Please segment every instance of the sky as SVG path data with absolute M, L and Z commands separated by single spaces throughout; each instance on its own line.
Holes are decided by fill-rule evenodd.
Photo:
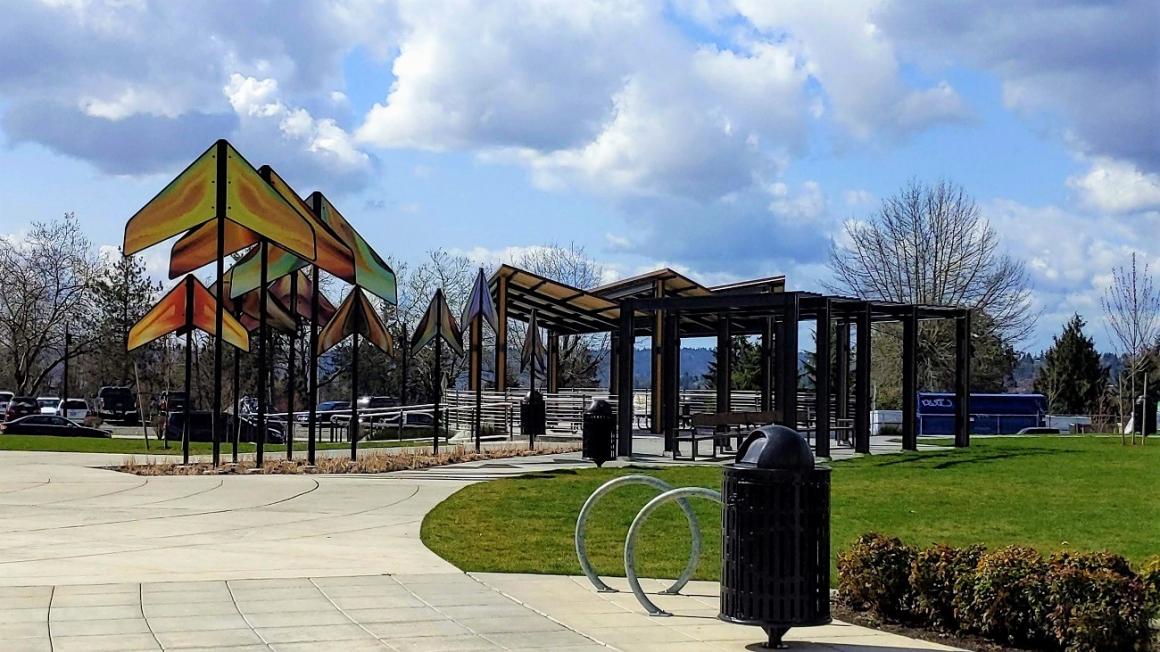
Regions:
M 1099 3 L 852 0 L 824 2 L 778 0 L 560 1 L 387 0 L 150 2 L 145 0 L 11 0 L 0 29 L 0 234 L 19 234 L 30 222 L 75 212 L 92 241 L 109 249 L 120 244 L 125 220 L 216 139 L 226 137 L 255 165 L 271 164 L 302 194 L 322 189 L 382 255 L 411 261 L 438 247 L 487 263 L 508 258 L 531 246 L 576 243 L 601 264 L 608 281 L 667 265 L 707 284 L 785 273 L 790 289 L 821 290 L 829 277 L 826 259 L 848 220 L 862 220 L 908 181 L 953 180 L 973 196 L 1013 257 L 1026 262 L 1039 326 L 1019 348 L 1041 351 L 1074 311 L 1084 316 L 1101 348 L 1111 347 L 1098 302 L 1114 267 L 1134 252 L 1160 274 L 1160 9 L 1154 0 Z M 144 253 L 151 271 L 164 274 L 166 246 Z

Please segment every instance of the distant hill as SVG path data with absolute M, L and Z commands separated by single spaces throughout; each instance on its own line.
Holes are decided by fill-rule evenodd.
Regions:
M 680 385 L 682 389 L 693 389 L 701 386 L 702 376 L 708 371 L 710 362 L 714 359 L 715 351 L 711 348 L 696 347 L 698 348 L 682 348 L 680 358 L 681 378 Z M 634 353 L 634 387 L 646 387 L 650 385 L 651 368 L 649 348 L 637 348 Z M 597 378 L 601 386 L 607 387 L 609 380 L 609 367 L 610 355 L 606 349 L 597 371 Z

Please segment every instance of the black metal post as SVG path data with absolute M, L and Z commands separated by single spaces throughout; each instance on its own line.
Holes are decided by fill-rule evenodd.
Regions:
M 836 331 L 837 348 L 836 353 L 836 371 L 837 381 L 835 389 L 836 396 L 837 418 L 845 420 L 849 418 L 849 389 L 850 359 L 850 323 L 846 320 L 842 320 L 837 324 Z
M 187 328 L 185 346 L 185 373 L 184 377 L 185 397 L 183 408 L 183 422 L 182 445 L 183 464 L 189 464 L 190 444 L 190 426 L 192 397 L 191 390 L 192 348 L 192 328 Z
M 962 315 L 956 319 L 956 348 L 955 381 L 956 404 L 955 421 L 955 447 L 969 447 L 971 427 L 970 420 L 970 369 L 971 365 L 970 322 L 970 310 L 964 310 Z
M 716 412 L 721 413 L 726 413 L 730 411 L 731 401 L 731 345 L 732 341 L 730 320 L 725 314 L 718 314 L 716 353 Z
M 610 336 L 609 384 L 608 387 L 609 394 L 616 395 L 617 391 L 619 375 L 619 336 L 614 331 Z
M 474 361 L 475 406 L 473 427 L 475 438 L 475 449 L 477 453 L 481 451 L 481 439 L 482 417 L 481 413 L 482 401 L 482 340 L 483 320 L 482 315 L 477 314 L 473 318 L 471 333 L 472 360 Z
M 294 332 L 290 335 L 288 343 L 289 352 L 287 386 L 288 400 L 287 404 L 286 433 L 286 445 L 287 459 L 292 461 L 293 457 L 294 430 L 296 422 L 294 411 L 294 407 L 296 372 L 296 348 L 298 343 L 297 282 L 299 271 L 291 273 L 290 282 L 290 313 L 294 322 Z
M 358 409 L 359 391 L 359 334 L 357 330 L 352 335 L 352 353 L 351 362 L 352 366 L 351 409 L 351 418 L 348 426 L 351 448 L 351 461 L 357 460 L 357 446 L 360 428 Z M 362 291 L 356 287 L 352 291 Z
M 903 317 L 902 386 L 902 403 L 903 421 L 902 428 L 903 450 L 917 450 L 917 365 L 918 331 L 917 307 L 913 307 L 910 313 Z
M 241 427 L 240 407 L 241 403 L 240 390 L 240 367 L 241 349 L 233 348 L 233 394 L 234 400 L 232 438 L 232 462 L 236 464 L 238 461 L 238 451 Z
M 870 454 L 870 390 L 871 340 L 871 309 L 868 303 L 864 308 L 860 309 L 856 315 L 855 408 L 854 423 L 855 433 L 855 453 Z
M 783 423 L 794 430 L 798 429 L 798 354 L 799 298 L 796 293 L 786 293 L 786 299 L 783 328 L 778 334 L 779 340 L 785 340 L 779 344 L 781 366 L 780 372 L 784 394 L 781 404 Z
M 440 410 L 441 388 L 442 362 L 441 358 L 442 346 L 441 344 L 442 336 L 436 336 L 435 341 L 435 355 L 433 377 L 433 424 L 434 428 L 433 437 L 433 449 L 435 454 L 438 454 L 439 446 Z
M 680 406 L 679 383 L 679 326 L 680 314 L 676 310 L 666 313 L 662 328 L 662 362 L 660 366 L 662 371 L 663 413 L 664 450 L 669 453 L 676 444 Z
M 400 387 L 400 405 L 408 405 L 408 367 L 410 348 L 406 323 L 401 323 L 401 329 L 403 345 L 402 350 L 402 357 Z
M 67 404 L 69 396 L 69 361 L 71 345 L 71 335 L 69 323 L 66 321 L 65 328 L 63 367 L 61 407 L 61 413 L 66 419 L 68 416 L 68 409 Z M 143 414 L 138 416 L 143 419 Z
M 815 383 L 815 456 L 828 458 L 830 456 L 831 414 L 830 406 L 831 374 L 830 356 L 831 342 L 830 308 L 828 300 L 818 310 L 816 314 Z
M 766 318 L 763 327 L 760 339 L 760 407 L 763 412 L 772 410 L 772 384 L 773 318 Z
M 617 456 L 631 456 L 633 447 L 633 379 L 634 334 L 633 325 L 634 302 L 630 300 L 621 302 L 617 357 L 619 358 L 617 380 L 618 420 Z
M 255 422 L 256 432 L 256 466 L 260 468 L 264 463 L 264 448 L 266 436 L 267 392 L 267 376 L 266 371 L 267 363 L 266 348 L 267 326 L 268 242 L 263 238 L 259 244 L 260 283 L 259 290 L 258 364 L 257 375 L 257 412 Z
M 312 284 L 309 352 L 305 358 L 309 361 L 308 378 L 308 442 L 307 446 L 308 464 L 314 465 L 316 460 L 317 406 L 317 354 L 319 331 L 320 290 L 319 285 L 319 270 L 317 266 L 312 266 Z
M 785 374 L 781 371 L 785 359 L 781 349 L 785 339 L 784 318 L 776 321 L 774 325 L 775 338 L 774 336 L 772 362 L 773 370 L 771 374 L 773 379 L 773 403 L 774 409 L 782 413 L 782 422 L 786 423 L 784 410 L 786 393 L 785 380 Z

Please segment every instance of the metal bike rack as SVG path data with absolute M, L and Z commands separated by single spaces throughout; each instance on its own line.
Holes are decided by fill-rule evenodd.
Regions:
M 721 502 L 719 491 L 697 487 L 675 488 L 656 477 L 644 475 L 629 475 L 610 480 L 596 489 L 583 505 L 577 520 L 574 538 L 576 551 L 582 570 L 598 592 L 617 592 L 603 581 L 591 566 L 586 553 L 586 522 L 591 511 L 600 498 L 619 486 L 634 484 L 645 484 L 663 492 L 651 500 L 638 512 L 627 534 L 624 553 L 626 576 L 634 595 L 650 615 L 664 616 L 671 615 L 655 605 L 645 594 L 639 583 L 635 570 L 635 553 L 636 539 L 647 518 L 662 504 L 675 500 L 683 511 L 689 524 L 691 537 L 690 557 L 683 571 L 673 584 L 659 593 L 664 594 L 678 594 L 691 578 L 698 564 L 701 550 L 701 534 L 698 519 L 685 497 L 698 496 Z
M 652 476 L 636 474 L 619 477 L 609 481 L 597 488 L 584 503 L 577 520 L 574 537 L 576 553 L 582 570 L 598 592 L 618 592 L 608 586 L 593 569 L 587 556 L 585 531 L 587 519 L 591 511 L 600 498 L 619 486 L 634 484 L 642 484 L 651 486 L 663 492 L 671 491 L 673 487 L 664 481 Z M 687 501 L 680 499 L 679 504 L 689 523 L 693 544 L 692 555 L 680 579 L 661 593 L 677 594 L 688 581 L 697 565 L 701 542 L 699 525 L 695 515 Z
M 720 493 L 714 490 L 700 487 L 687 487 L 668 490 L 650 501 L 638 512 L 631 525 L 626 538 L 624 557 L 626 577 L 635 596 L 644 608 L 653 616 L 668 616 L 672 614 L 659 608 L 649 599 L 640 585 L 635 569 L 635 545 L 638 534 L 651 513 L 663 504 L 675 500 L 686 504 L 685 498 L 696 496 L 711 499 L 719 504 L 722 502 Z M 700 531 L 693 539 L 693 547 L 690 561 L 677 583 L 683 587 L 689 580 L 695 570 L 700 554 Z

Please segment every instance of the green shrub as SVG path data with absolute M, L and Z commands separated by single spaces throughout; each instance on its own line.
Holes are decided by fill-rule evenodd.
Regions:
M 957 584 L 953 601 L 955 612 L 963 629 L 980 634 L 1001 642 L 1032 647 L 1051 640 L 1045 628 L 1048 609 L 1046 576 L 1049 566 L 1037 551 L 1027 547 L 1011 546 L 981 555 L 975 574 L 962 577 Z
M 1117 567 L 1098 568 L 1083 564 L 1062 563 L 1053 565 L 1047 576 L 1048 601 L 1050 606 L 1045 623 L 1049 634 L 1061 649 L 1071 652 L 1145 650 L 1150 636 L 1148 612 L 1146 608 L 1144 584 L 1129 569 L 1126 575 Z
M 1098 570 L 1105 570 L 1127 577 L 1136 577 L 1128 561 L 1124 557 L 1107 551 L 1091 552 L 1078 552 L 1065 551 L 1055 553 L 1051 556 L 1049 563 L 1053 569 L 1061 569 L 1066 568 L 1091 571 Z
M 959 620 L 955 613 L 954 600 L 957 586 L 962 578 L 973 576 L 980 558 L 986 552 L 984 547 L 976 545 L 964 548 L 938 545 L 917 552 L 908 577 L 914 594 L 914 612 L 917 617 L 940 629 L 953 630 L 958 629 Z
M 838 592 L 841 599 L 853 609 L 872 611 L 882 616 L 898 618 L 908 614 L 913 600 L 909 579 L 909 571 L 915 556 L 915 550 L 897 538 L 890 538 L 874 533 L 861 535 L 851 548 L 838 556 L 837 565 L 839 575 Z

